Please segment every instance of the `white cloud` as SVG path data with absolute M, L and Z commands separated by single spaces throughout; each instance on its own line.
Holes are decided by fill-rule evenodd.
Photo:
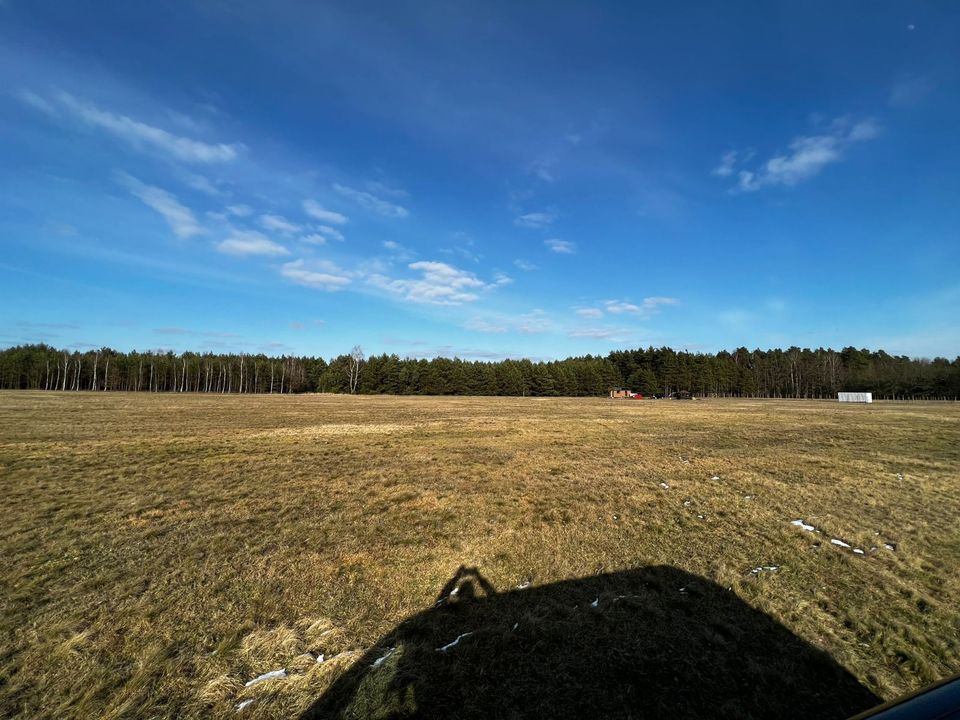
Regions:
M 319 245 L 324 245 L 327 239 L 322 235 L 318 233 L 313 233 L 306 235 L 299 238 L 300 241 L 305 243 Z
M 252 208 L 243 204 L 237 204 L 235 205 L 231 205 L 226 207 L 227 212 L 232 215 L 239 217 L 245 217 L 250 216 L 253 212 Z
M 339 230 L 327 225 L 321 225 L 313 228 L 318 232 L 323 234 L 329 238 L 338 241 L 344 241 L 344 235 Z
M 606 306 L 606 311 L 613 314 L 628 313 L 639 313 L 641 309 L 639 306 L 628 302 L 620 301 L 607 301 Z
M 336 291 L 344 288 L 352 282 L 351 277 L 334 264 L 326 261 L 319 261 L 309 265 L 302 259 L 283 264 L 281 271 L 281 275 L 292 282 L 307 287 L 328 291 Z
M 797 137 L 789 144 L 789 152 L 769 158 L 761 167 L 754 170 L 741 170 L 738 174 L 738 183 L 735 189 L 742 192 L 752 192 L 764 187 L 777 186 L 791 187 L 814 177 L 828 165 L 841 160 L 845 149 L 852 144 L 876 138 L 880 133 L 880 126 L 874 121 L 869 119 L 854 123 L 845 118 L 838 118 L 832 122 L 823 134 Z
M 408 265 L 408 268 L 420 273 L 420 277 L 413 279 L 393 279 L 380 274 L 371 275 L 368 280 L 370 284 L 402 296 L 404 300 L 417 303 L 444 305 L 456 305 L 477 300 L 479 291 L 492 287 L 478 278 L 474 274 L 457 268 L 445 263 L 433 261 L 418 261 Z
M 606 311 L 612 314 L 621 314 L 625 313 L 636 314 L 648 317 L 658 312 L 661 307 L 680 304 L 676 298 L 656 296 L 644 298 L 642 302 L 638 305 L 627 301 L 615 300 L 609 300 L 605 302 L 605 307 Z
M 405 207 L 382 199 L 368 192 L 334 183 L 332 187 L 339 194 L 355 202 L 361 206 L 385 217 L 402 218 L 409 216 L 409 212 Z
M 599 318 L 603 317 L 603 313 L 600 309 L 594 308 L 580 308 L 575 310 L 575 314 L 581 317 L 588 318 Z
M 59 102 L 70 112 L 88 125 L 99 128 L 137 147 L 149 146 L 167 153 L 180 160 L 191 162 L 209 163 L 230 161 L 236 157 L 242 146 L 238 144 L 212 144 L 176 135 L 164 130 L 133 119 L 127 116 L 104 110 L 89 102 L 83 101 L 61 91 L 56 95 Z
M 576 247 L 574 243 L 568 241 L 552 238 L 544 241 L 544 244 L 553 252 L 561 254 L 572 254 L 576 252 Z
M 136 178 L 124 172 L 118 172 L 116 176 L 119 182 L 127 188 L 129 192 L 138 198 L 149 207 L 162 215 L 176 236 L 180 238 L 187 238 L 203 233 L 204 229 L 198 222 L 190 209 L 181 204 L 172 194 L 158 187 L 147 185 Z
M 496 273 L 494 276 L 494 284 L 498 286 L 502 286 L 510 284 L 514 282 L 512 278 L 503 273 Z
M 718 166 L 712 170 L 712 174 L 721 177 L 728 177 L 733 173 L 735 165 L 737 161 L 737 151 L 731 150 L 723 155 Z
M 271 214 L 264 214 L 260 216 L 260 223 L 263 228 L 269 231 L 278 232 L 285 234 L 291 234 L 301 231 L 301 226 L 291 222 L 282 216 Z
M 527 313 L 518 316 L 515 329 L 522 334 L 540 334 L 552 330 L 554 325 L 546 313 L 541 310 L 537 309 Z
M 570 337 L 579 338 L 610 340 L 620 341 L 625 339 L 627 332 L 622 328 L 600 327 L 583 327 L 572 330 L 568 333 Z
M 525 260 L 521 259 L 516 259 L 513 263 L 516 267 L 522 270 L 527 272 L 537 270 L 538 266 Z
M 522 227 L 537 229 L 542 229 L 552 224 L 555 220 L 555 214 L 548 212 L 535 212 L 518 216 L 514 221 L 515 225 Z
M 348 217 L 340 213 L 328 210 L 312 199 L 305 199 L 302 204 L 304 211 L 307 215 L 322 222 L 338 225 L 346 224 L 349 220 Z
M 389 240 L 382 242 L 382 246 L 391 253 L 391 260 L 401 262 L 406 262 L 415 258 L 417 253 L 409 248 L 395 241 Z
M 270 240 L 262 234 L 256 231 L 238 231 L 233 232 L 231 236 L 216 245 L 216 249 L 221 253 L 238 256 L 277 256 L 290 254 L 286 248 Z
M 545 333 L 553 329 L 553 323 L 543 310 L 535 309 L 528 313 L 513 316 L 501 315 L 486 318 L 476 317 L 466 322 L 463 327 L 467 329 L 479 332 L 495 334 L 502 334 L 510 331 L 528 335 Z
M 208 178 L 202 175 L 190 173 L 184 173 L 182 178 L 186 185 L 197 191 L 202 192 L 213 197 L 222 197 L 227 194 L 214 185 Z
M 35 109 L 53 117 L 59 117 L 59 113 L 50 102 L 33 92 L 25 89 L 21 89 L 14 94 L 19 100 Z
M 508 328 L 502 324 L 496 324 L 480 318 L 474 318 L 464 323 L 464 328 L 472 331 L 495 334 L 502 334 L 508 332 Z
M 391 197 L 400 198 L 409 197 L 409 193 L 405 190 L 391 186 L 379 181 L 368 181 L 366 185 L 367 190 L 372 193 L 377 195 Z

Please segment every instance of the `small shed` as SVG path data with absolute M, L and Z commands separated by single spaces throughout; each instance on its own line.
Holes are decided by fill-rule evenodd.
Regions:
M 872 392 L 838 392 L 838 402 L 859 403 L 872 403 Z
M 632 398 L 635 394 L 628 389 L 617 387 L 610 390 L 610 398 Z

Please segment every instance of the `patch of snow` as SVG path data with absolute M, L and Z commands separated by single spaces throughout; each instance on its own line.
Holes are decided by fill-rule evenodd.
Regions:
M 285 669 L 281 669 L 265 673 L 245 683 L 246 688 L 264 681 L 273 679 L 286 678 L 287 674 Z
M 763 572 L 777 572 L 780 568 L 780 566 L 770 565 L 768 566 L 759 566 L 751 570 L 751 574 L 757 575 Z
M 704 519 L 704 515 L 700 514 L 698 514 L 698 519 Z
M 749 495 L 745 495 L 747 496 L 744 496 L 744 500 L 749 500 L 753 499 L 753 496 Z
M 856 548 L 852 551 L 856 554 L 860 555 L 864 555 L 865 554 L 863 549 L 857 548 Z
M 593 608 L 597 608 L 599 603 L 599 597 L 594 600 L 594 601 L 590 603 L 590 607 Z
M 904 476 L 903 474 L 898 472 L 897 475 L 896 474 L 898 480 L 904 480 Z
M 683 505 L 684 507 L 688 507 L 692 504 L 690 500 L 686 500 L 688 501 L 684 501 Z
M 884 547 L 889 550 L 894 551 L 896 550 L 896 544 L 886 543 L 885 542 Z
M 375 669 L 380 667 L 395 651 L 397 649 L 395 648 L 389 648 L 385 654 L 376 660 L 370 666 Z
M 527 588 L 531 585 L 530 581 L 526 580 L 518 584 L 517 589 L 518 589 L 522 590 Z
M 467 632 L 459 635 L 451 642 L 437 649 L 438 652 L 446 652 L 452 648 L 459 644 L 462 639 L 472 634 L 472 632 Z
M 686 588 L 685 587 L 681 587 L 679 590 L 680 593 L 684 593 L 686 592 Z
M 325 657 L 323 653 L 319 654 L 318 655 L 316 659 L 316 663 L 321 664 L 325 662 Z
M 806 531 L 813 532 L 817 529 L 814 526 L 806 523 L 802 519 L 798 519 L 790 522 L 793 525 L 799 527 Z
M 244 700 L 237 704 L 236 708 L 236 712 L 240 712 L 254 702 L 255 699 L 248 699 Z
M 714 475 L 709 479 L 714 480 L 719 480 L 721 479 L 719 475 Z
M 518 627 L 519 623 L 515 623 L 513 626 L 512 631 L 516 631 Z
M 669 489 L 670 486 L 665 482 L 661 482 L 660 485 L 661 488 L 665 489 Z
M 850 548 L 851 546 L 847 543 L 841 540 L 834 538 L 830 541 L 832 545 L 836 545 L 845 548 Z

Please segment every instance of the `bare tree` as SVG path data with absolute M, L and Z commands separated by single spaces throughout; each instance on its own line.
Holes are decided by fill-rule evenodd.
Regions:
M 365 358 L 364 352 L 360 346 L 356 345 L 351 349 L 348 367 L 348 379 L 351 393 L 355 393 L 358 383 L 361 366 Z

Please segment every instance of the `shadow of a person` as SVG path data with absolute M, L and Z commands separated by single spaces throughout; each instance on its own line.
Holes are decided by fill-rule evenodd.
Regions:
M 461 567 L 442 590 L 435 607 L 406 619 L 350 668 L 306 712 L 302 718 L 672 718 L 844 718 L 877 704 L 878 699 L 824 652 L 804 642 L 780 624 L 711 581 L 669 566 L 648 567 L 498 593 L 474 568 Z

